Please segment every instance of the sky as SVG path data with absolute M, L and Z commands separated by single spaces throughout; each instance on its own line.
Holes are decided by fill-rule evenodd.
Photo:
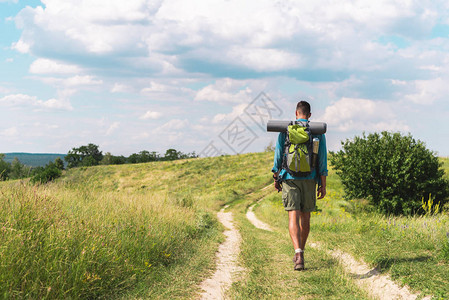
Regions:
M 327 147 L 334 151 L 340 149 L 341 142 L 366 133 L 386 131 L 410 134 L 441 156 L 449 156 L 449 2 L 436 0 L 367 1 L 213 0 L 41 0 L 0 0 L 0 152 L 67 153 L 70 149 L 91 143 L 98 145 L 101 151 L 125 156 L 145 150 L 163 153 L 169 148 L 209 156 L 262 151 L 277 138 L 277 133 L 265 132 L 267 119 L 293 120 L 296 103 L 301 100 L 309 101 L 312 107 L 311 121 L 327 123 Z

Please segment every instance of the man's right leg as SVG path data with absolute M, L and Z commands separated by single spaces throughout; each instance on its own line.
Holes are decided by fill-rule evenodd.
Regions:
M 300 239 L 299 248 L 303 250 L 305 249 L 306 242 L 310 231 L 310 219 L 311 213 L 309 212 L 300 212 Z

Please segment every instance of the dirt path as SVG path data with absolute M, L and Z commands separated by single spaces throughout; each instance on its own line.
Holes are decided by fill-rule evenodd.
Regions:
M 201 299 L 225 299 L 225 294 L 231 285 L 234 278 L 244 270 L 237 263 L 238 256 L 240 252 L 241 236 L 238 230 L 234 226 L 232 212 L 224 212 L 225 206 L 217 215 L 219 221 L 228 229 L 223 232 L 227 239 L 218 247 L 217 258 L 217 268 L 213 276 L 203 281 L 201 287 L 204 291 L 201 295 Z
M 420 294 L 413 294 L 407 286 L 401 287 L 394 282 L 386 275 L 380 274 L 375 268 L 371 268 L 366 264 L 362 262 L 359 262 L 353 258 L 350 254 L 337 250 L 324 250 L 330 255 L 339 261 L 347 273 L 350 273 L 350 275 L 360 287 L 366 290 L 372 296 L 377 299 L 417 299 Z M 316 243 L 310 243 L 311 247 L 323 250 L 320 244 Z M 428 296 L 421 299 L 432 299 Z
M 247 219 L 257 228 L 269 231 L 273 231 L 269 225 L 263 222 L 258 219 L 253 211 L 254 206 L 257 204 L 258 203 L 251 205 L 248 209 L 247 213 L 246 214 Z M 262 197 L 262 199 L 257 202 L 259 202 L 263 199 Z
M 356 261 L 350 254 L 337 250 L 329 251 L 325 251 L 340 262 L 346 272 L 348 272 L 358 285 L 365 290 L 372 296 L 377 299 L 416 299 L 420 295 L 411 293 L 408 286 L 400 287 L 389 278 L 389 276 L 380 274 L 376 269 L 370 269 L 366 264 Z M 254 204 L 248 208 L 248 211 L 246 215 L 249 221 L 257 228 L 270 231 L 273 231 L 269 225 L 257 219 L 253 211 Z M 310 243 L 309 246 L 315 248 L 323 250 L 321 246 L 317 243 Z M 432 299 L 428 296 L 421 299 Z

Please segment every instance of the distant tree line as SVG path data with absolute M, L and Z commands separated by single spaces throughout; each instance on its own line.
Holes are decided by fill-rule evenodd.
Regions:
M 60 157 L 56 158 L 54 162 L 50 162 L 44 167 L 32 167 L 22 164 L 17 157 L 10 163 L 4 161 L 5 155 L 0 153 L 0 181 L 17 179 L 21 179 L 31 177 L 31 181 L 35 183 L 38 182 L 42 182 L 42 183 L 50 181 L 60 176 L 64 167 L 64 163 Z
M 154 151 L 150 152 L 145 150 L 132 154 L 128 157 L 122 156 L 115 156 L 108 152 L 104 154 L 99 150 L 99 146 L 91 143 L 87 145 L 72 148 L 64 158 L 67 164 L 67 168 L 83 167 L 101 165 L 111 165 L 128 164 L 143 163 L 157 161 L 169 161 L 188 158 L 195 158 L 199 156 L 195 152 L 189 153 L 183 153 L 174 149 L 168 149 L 163 156 Z M 61 175 L 64 168 L 64 163 L 62 159 L 58 157 L 54 162 L 49 162 L 45 167 L 32 167 L 22 164 L 17 157 L 10 163 L 4 161 L 5 155 L 0 153 L 0 181 L 11 179 L 21 179 L 30 177 L 33 183 L 45 183 L 53 180 Z
M 67 167 L 70 168 L 85 166 L 106 165 L 131 164 L 158 161 L 169 161 L 188 158 L 195 158 L 199 156 L 195 152 L 189 153 L 183 153 L 174 149 L 168 149 L 163 156 L 154 151 L 150 152 L 146 150 L 141 151 L 138 153 L 134 153 L 127 157 L 122 155 L 118 156 L 114 156 L 109 151 L 104 154 L 99 150 L 99 146 L 91 143 L 86 146 L 82 146 L 77 148 L 72 148 L 65 157 L 64 159 L 67 163 Z

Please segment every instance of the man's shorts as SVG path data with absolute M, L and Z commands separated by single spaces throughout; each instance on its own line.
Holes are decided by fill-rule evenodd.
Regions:
M 299 210 L 302 212 L 311 212 L 315 210 L 316 202 L 315 180 L 311 179 L 305 180 L 287 180 L 282 182 L 282 194 L 283 204 L 286 211 L 295 210 Z

